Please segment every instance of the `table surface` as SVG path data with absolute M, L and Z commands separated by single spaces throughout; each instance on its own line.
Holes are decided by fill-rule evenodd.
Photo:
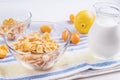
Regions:
M 75 14 L 81 10 L 86 9 L 90 10 L 94 12 L 93 4 L 96 2 L 99 2 L 96 0 L 0 0 L 0 6 L 1 4 L 0 8 L 3 9 L 6 7 L 8 7 L 12 9 L 13 8 L 21 8 L 26 9 L 32 12 L 32 21 L 51 21 L 55 22 L 60 21 L 64 21 L 69 20 L 69 16 L 71 13 Z M 79 79 L 82 80 L 116 80 L 120 79 L 120 72 L 117 72 L 115 73 L 99 76 L 83 79 Z M 111 2 L 115 2 L 120 3 L 120 1 L 118 0 L 111 0 Z M 103 0 L 98 0 L 101 1 Z M 105 0 L 107 1 L 109 0 Z

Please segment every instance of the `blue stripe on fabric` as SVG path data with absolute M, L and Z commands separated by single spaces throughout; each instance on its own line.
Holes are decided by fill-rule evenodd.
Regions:
M 4 60 L 5 61 L 0 61 L 0 63 L 4 63 L 9 62 L 16 61 L 15 57 L 14 59 Z
M 70 68 L 68 68 L 64 70 L 54 72 L 42 74 L 29 76 L 15 79 L 11 79 L 14 80 L 29 80 L 38 78 L 42 78 L 54 75 L 56 75 L 68 72 L 74 70 L 84 67 L 88 65 L 87 63 L 83 63 L 85 64 L 81 64 Z M 3 79 L 2 77 L 1 79 Z M 9 80 L 10 80 L 10 79 L 9 78 Z
M 120 60 L 118 61 L 112 61 L 100 63 L 92 64 L 88 64 L 86 63 L 75 66 L 61 71 L 54 72 L 43 74 L 36 75 L 24 77 L 15 79 L 11 79 L 14 80 L 29 80 L 38 78 L 42 78 L 50 76 L 55 75 L 61 74 L 67 72 L 77 69 L 87 66 L 87 65 L 98 66 L 100 67 L 101 65 L 101 67 L 111 65 L 115 63 L 120 62 Z M 4 80 L 4 78 L 0 78 L 0 80 Z M 9 80 L 10 80 L 10 79 L 9 78 Z
M 72 46 L 74 46 L 74 45 L 70 45 L 69 47 L 71 47 L 67 49 L 68 52 L 70 52 L 70 51 L 79 50 L 79 49 L 84 49 L 87 48 L 89 46 L 85 45 L 85 43 L 82 43 L 83 44 L 77 45 L 77 46 L 80 46 L 80 47 L 77 48 L 72 48 Z M 4 63 L 4 62 L 12 62 L 12 61 L 15 61 L 15 59 L 9 59 L 9 60 L 0 61 L 0 63 Z M 8 57 L 13 57 L 12 55 L 9 55 Z M 82 45 L 81 47 L 80 45 Z M 83 46 L 84 44 L 85 46 Z M 5 59 L 7 59 L 6 57 Z
M 95 67 L 99 66 L 100 67 L 108 66 L 119 62 L 120 62 L 120 60 L 116 60 L 118 61 L 114 61 L 104 62 L 93 64 L 88 64 Z
M 12 55 L 8 55 L 8 57 L 7 55 L 5 59 L 11 57 L 12 57 Z
M 83 49 L 87 48 L 87 46 L 84 46 L 79 48 L 73 49 L 75 48 L 67 49 L 68 53 L 69 52 L 76 50 Z M 10 59 L 8 60 L 0 61 L 0 63 L 4 63 L 9 62 L 16 61 L 16 59 Z
M 67 46 L 70 47 L 75 47 L 87 44 L 87 41 L 82 41 L 77 44 L 72 44 L 72 43 Z M 63 46 L 66 44 L 62 42 L 60 43 L 59 41 L 60 44 L 58 45 Z
M 83 49 L 87 48 L 87 46 L 83 46 L 79 48 L 74 49 L 76 48 L 73 48 L 67 49 L 68 52 L 76 50 Z M 0 61 L 0 63 L 11 62 L 17 60 L 15 59 L 10 59 L 8 60 Z M 12 56 L 11 55 L 11 57 L 12 57 Z
M 80 38 L 87 38 L 89 36 L 80 36 Z
M 71 46 L 76 47 L 82 45 L 84 45 L 88 43 L 86 42 L 81 42 L 78 44 L 69 44 L 69 47 L 73 47 Z
M 88 46 L 81 46 L 83 47 L 75 48 L 68 48 L 67 51 L 69 52 L 82 49 L 88 48 Z

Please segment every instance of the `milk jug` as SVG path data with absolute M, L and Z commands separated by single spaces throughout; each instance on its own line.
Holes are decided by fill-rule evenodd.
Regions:
M 119 25 L 120 21 L 120 10 L 118 6 L 114 4 L 108 3 L 97 3 L 94 5 L 96 12 L 96 19 L 88 34 L 88 43 L 89 47 L 92 52 L 92 56 L 93 55 L 98 58 L 101 59 L 113 59 L 115 55 L 119 53 L 120 39 L 120 23 Z

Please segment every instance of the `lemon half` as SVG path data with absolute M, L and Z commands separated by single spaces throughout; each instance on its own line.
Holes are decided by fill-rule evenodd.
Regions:
M 83 34 L 87 34 L 90 28 L 94 22 L 95 18 L 95 16 L 91 11 L 85 10 L 83 10 L 79 12 L 75 17 L 74 21 L 74 25 L 77 31 L 78 31 Z

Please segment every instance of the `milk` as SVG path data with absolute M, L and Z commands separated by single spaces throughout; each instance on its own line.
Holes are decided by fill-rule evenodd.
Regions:
M 113 56 L 116 55 L 119 51 L 119 42 L 120 44 L 119 38 L 120 40 L 119 36 L 120 38 L 119 31 L 120 33 L 119 28 L 119 26 L 117 22 L 114 18 L 104 17 L 106 16 L 102 16 L 98 18 L 96 18 L 96 20 L 93 25 L 88 34 L 88 43 L 91 50 L 93 54 L 100 58 L 106 59 L 111 58 L 115 57 Z

